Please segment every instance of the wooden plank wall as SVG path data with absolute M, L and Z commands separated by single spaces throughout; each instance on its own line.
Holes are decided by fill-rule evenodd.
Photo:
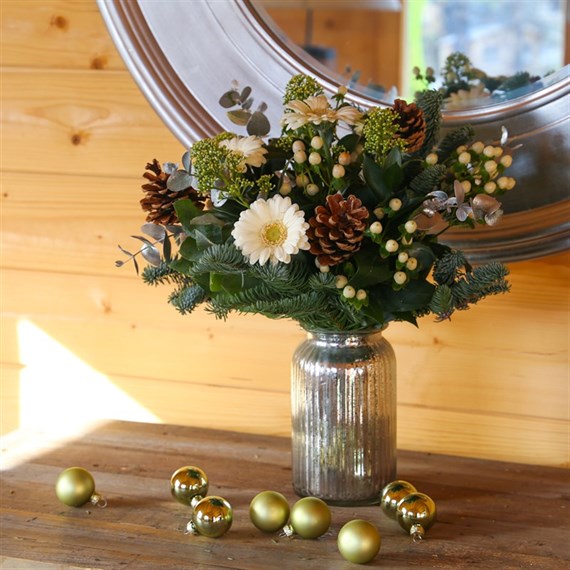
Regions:
M 3 433 L 26 426 L 28 421 L 44 422 L 97 410 L 102 416 L 131 417 L 117 402 L 138 402 L 156 421 L 282 435 L 289 433 L 289 363 L 292 352 L 304 335 L 294 324 L 253 317 L 233 317 L 224 324 L 203 313 L 182 318 L 166 304 L 167 291 L 144 286 L 129 268 L 114 268 L 118 243 L 127 246 L 144 219 L 138 205 L 142 168 L 148 159 L 177 160 L 183 150 L 152 110 L 125 69 L 104 26 L 94 0 L 2 0 L 2 44 L 1 269 L 2 287 L 1 396 Z M 426 318 L 418 331 L 405 323 L 390 326 L 386 334 L 398 356 L 398 439 L 400 448 L 549 465 L 568 464 L 568 254 L 511 265 L 513 290 L 509 295 L 491 298 L 473 310 L 455 316 L 452 323 L 437 324 Z M 61 378 L 73 375 L 64 385 Z

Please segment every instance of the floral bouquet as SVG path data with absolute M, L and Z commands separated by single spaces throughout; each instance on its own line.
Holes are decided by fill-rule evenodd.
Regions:
M 180 164 L 152 162 L 147 165 L 141 207 L 149 213 L 140 240 L 143 247 L 134 254 L 120 248 L 129 257 L 116 265 L 132 260 L 138 272 L 137 255 L 149 262 L 141 273 L 146 284 L 171 284 L 170 303 L 185 315 L 203 303 L 217 318 L 226 318 L 230 312 L 257 313 L 273 318 L 291 318 L 309 331 L 355 331 L 381 328 L 391 321 L 412 321 L 432 313 L 439 320 L 448 319 L 455 310 L 464 310 L 487 295 L 508 291 L 507 269 L 499 262 L 473 268 L 462 253 L 437 240 L 448 227 L 498 223 L 502 213 L 496 197 L 511 189 L 516 181 L 503 173 L 512 163 L 504 132 L 499 146 L 470 141 L 475 133 L 468 125 L 439 138 L 443 94 L 433 91 L 422 92 L 414 104 L 397 99 L 393 106 L 363 110 L 346 100 L 344 87 L 329 99 L 314 79 L 300 74 L 292 78 L 285 89 L 281 137 L 265 141 L 260 135 L 269 132 L 263 106 L 251 113 L 250 87 L 240 92 L 235 86 L 219 100 L 226 107 L 238 105 L 242 108 L 227 114 L 248 127 L 247 137 L 227 132 L 194 143 Z

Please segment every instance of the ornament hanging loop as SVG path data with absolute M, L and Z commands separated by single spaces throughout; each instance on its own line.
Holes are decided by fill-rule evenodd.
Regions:
M 108 504 L 108 500 L 98 493 L 93 493 L 88 501 L 92 504 L 100 508 L 106 508 Z
M 414 524 L 410 529 L 410 536 L 411 536 L 414 543 L 419 543 L 424 539 L 425 535 L 425 531 L 422 525 L 418 524 Z

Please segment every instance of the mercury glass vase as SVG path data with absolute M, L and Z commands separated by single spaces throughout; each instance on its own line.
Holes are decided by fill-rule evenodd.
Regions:
M 294 353 L 292 361 L 292 464 L 293 486 L 298 495 L 318 497 L 330 504 L 345 505 L 361 505 L 378 503 L 383 487 L 396 478 L 396 363 L 394 351 L 380 331 L 352 333 L 310 332 Z

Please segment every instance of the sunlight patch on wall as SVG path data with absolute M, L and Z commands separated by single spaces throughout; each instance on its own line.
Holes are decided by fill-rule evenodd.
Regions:
M 112 383 L 109 378 L 92 367 L 31 322 L 23 319 L 18 324 L 18 338 L 21 362 L 24 367 L 20 373 L 19 418 L 19 429 L 1 438 L 2 455 L 0 469 L 6 469 L 50 449 L 75 439 L 109 420 L 115 419 L 155 423 L 160 419 Z

